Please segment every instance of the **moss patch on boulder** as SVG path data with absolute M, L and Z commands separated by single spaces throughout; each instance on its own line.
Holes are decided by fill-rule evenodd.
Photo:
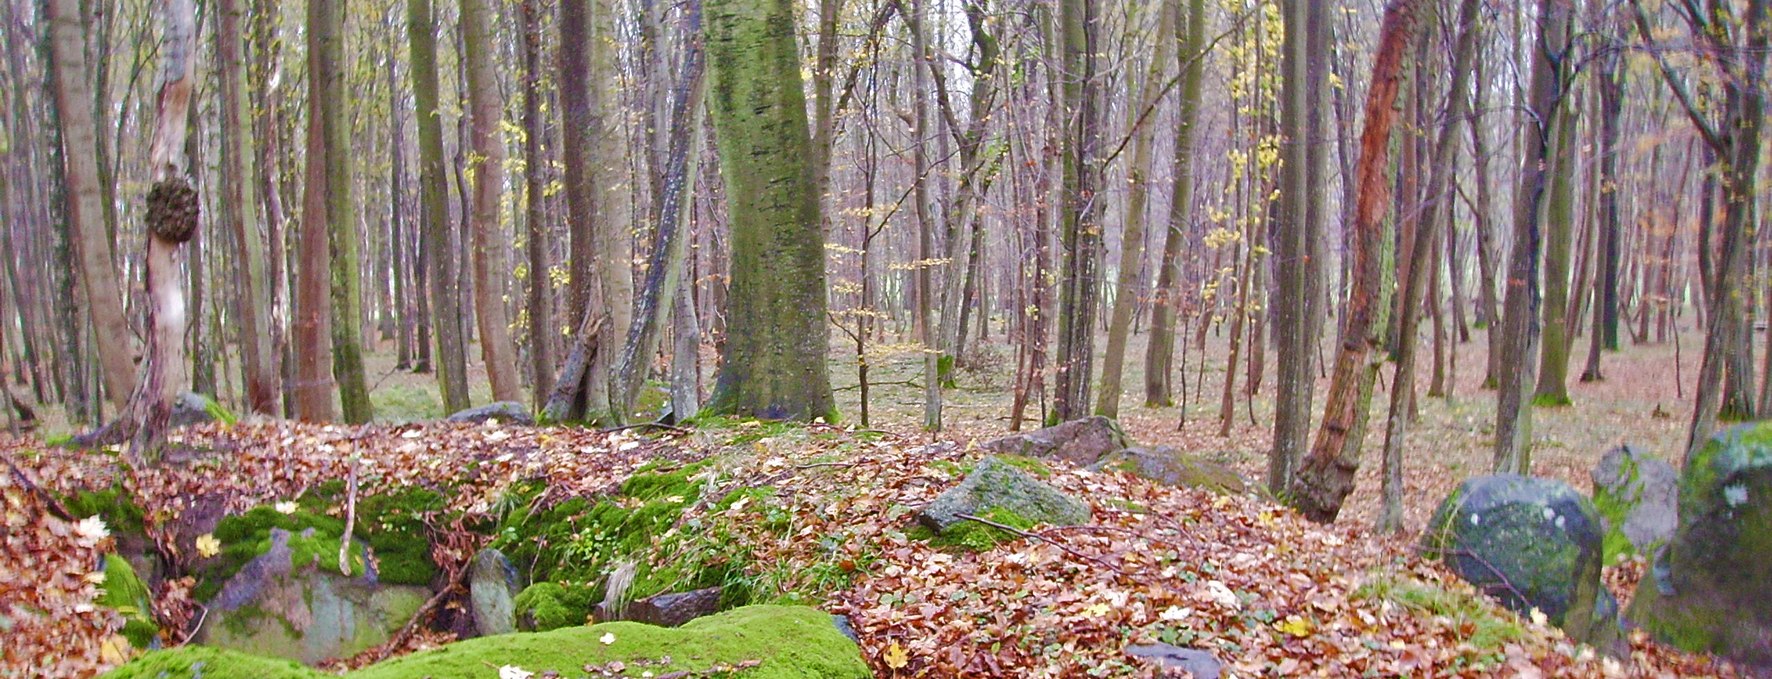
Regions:
M 331 676 L 288 660 L 275 659 L 206 646 L 189 645 L 146 654 L 104 675 L 105 679 L 319 679 Z
M 124 616 L 126 622 L 121 632 L 134 648 L 142 649 L 149 648 L 159 631 L 159 626 L 154 621 L 151 592 L 139 577 L 127 559 L 117 554 L 107 554 L 105 558 L 101 594 L 97 601 L 98 605 L 115 610 Z
M 277 528 L 288 532 L 292 563 L 299 567 L 312 564 L 325 571 L 339 573 L 338 556 L 343 530 L 343 520 L 298 507 L 294 511 L 285 513 L 272 506 L 261 506 L 242 514 L 223 517 L 213 534 L 221 546 L 220 554 L 197 563 L 196 572 L 201 576 L 193 592 L 198 601 L 210 601 L 234 575 L 251 560 L 266 553 L 272 546 L 272 531 Z M 360 545 L 353 544 L 350 554 L 353 575 L 362 573 L 363 551 Z
M 546 581 L 534 583 L 523 590 L 513 599 L 518 628 L 525 631 L 544 631 L 585 625 L 596 602 L 595 591 L 591 586 L 569 585 Z

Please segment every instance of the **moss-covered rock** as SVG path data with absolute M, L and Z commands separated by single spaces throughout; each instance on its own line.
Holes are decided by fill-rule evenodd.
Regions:
M 472 614 L 476 630 L 481 637 L 516 632 L 516 616 L 513 598 L 519 593 L 515 568 L 503 553 L 495 549 L 484 549 L 477 553 L 469 563 L 470 572 L 468 582 L 470 610 Z
M 982 444 L 984 449 L 994 453 L 1063 460 L 1078 466 L 1086 466 L 1096 463 L 1101 457 L 1134 444 L 1115 421 L 1101 416 L 1092 416 L 1059 424 L 1034 431 L 1007 436 Z
M 1222 494 L 1242 494 L 1249 487 L 1240 474 L 1228 466 L 1198 457 L 1168 446 L 1129 448 L 1109 453 L 1094 465 L 1094 469 L 1126 472 L 1167 486 L 1196 488 Z
M 1536 608 L 1575 639 L 1612 651 L 1620 638 L 1614 604 L 1600 583 L 1601 541 L 1599 518 L 1590 502 L 1561 481 L 1504 474 L 1468 479 L 1441 504 L 1424 535 L 1424 553 L 1430 558 L 1443 559 L 1458 575 L 1515 612 L 1524 613 Z
M 280 528 L 272 530 L 262 553 L 248 561 L 231 577 L 208 604 L 208 612 L 196 637 L 199 642 L 236 650 L 312 663 L 351 655 L 384 642 L 409 619 L 430 594 L 425 588 L 381 584 L 363 570 L 360 550 L 353 557 L 352 578 L 338 573 L 338 539 L 318 538 L 311 527 L 298 536 Z
M 127 559 L 117 554 L 106 554 L 102 571 L 104 575 L 98 605 L 115 610 L 125 617 L 125 625 L 120 632 L 130 643 L 133 648 L 144 649 L 151 648 L 160 628 L 154 621 L 152 605 L 153 599 L 150 591 Z
M 996 457 L 990 457 L 980 461 L 960 484 L 944 493 L 919 512 L 918 519 L 923 526 L 943 538 L 973 547 L 985 547 L 1000 539 L 995 533 L 987 543 L 968 533 L 999 530 L 962 517 L 970 515 L 1024 530 L 1038 524 L 1075 525 L 1087 522 L 1092 517 L 1089 506 L 1036 479 L 1015 466 Z
M 1630 446 L 1621 446 L 1606 453 L 1591 474 L 1594 487 L 1594 504 L 1606 529 L 1603 541 L 1604 563 L 1612 563 L 1620 556 L 1653 554 L 1672 537 L 1677 524 L 1678 500 L 1678 474 L 1670 465 Z
M 586 665 L 597 667 L 620 660 L 637 676 L 642 663 L 655 677 L 759 660 L 759 664 L 738 674 L 749 679 L 821 679 L 864 678 L 872 676 L 855 643 L 842 635 L 828 614 L 805 607 L 750 606 L 695 620 L 679 628 L 663 628 L 631 622 L 613 622 L 541 633 L 506 635 L 469 640 L 387 661 L 348 675 L 351 679 L 472 678 L 486 677 L 491 668 L 513 665 L 540 675 L 551 670 L 566 676 L 579 676 Z
M 1680 480 L 1679 528 L 1638 588 L 1627 617 L 1662 641 L 1692 652 L 1714 652 L 1762 670 L 1772 670 L 1772 607 L 1765 603 L 1772 598 L 1772 422 L 1736 426 L 1717 433 L 1688 461 Z
M 527 587 L 515 597 L 513 604 L 518 628 L 524 631 L 549 631 L 561 628 L 586 625 L 589 620 L 591 611 L 596 602 L 596 594 L 592 587 L 585 585 L 565 585 L 553 582 L 538 582 Z
M 217 401 L 209 396 L 194 392 L 183 392 L 174 399 L 169 425 L 173 427 L 180 427 L 215 422 L 230 426 L 237 422 L 237 417 Z
M 872 676 L 857 645 L 841 633 L 830 615 L 808 607 L 752 606 L 693 621 L 679 628 L 663 628 L 631 622 L 617 622 L 538 633 L 521 633 L 469 640 L 391 660 L 343 675 L 350 679 L 481 679 L 495 675 L 499 667 L 514 666 L 539 675 L 552 671 L 568 677 L 583 676 L 587 667 L 602 668 L 618 661 L 628 667 L 628 676 L 700 673 L 718 667 L 736 667 L 755 663 L 735 675 L 751 679 L 860 679 Z M 109 679 L 315 679 L 331 676 L 292 663 L 202 646 L 187 646 L 147 654 L 105 675 Z

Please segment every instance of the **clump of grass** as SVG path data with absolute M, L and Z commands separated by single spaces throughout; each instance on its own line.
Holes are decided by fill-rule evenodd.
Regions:
M 1522 638 L 1525 630 L 1516 619 L 1473 592 L 1451 590 L 1409 578 L 1381 574 L 1359 587 L 1352 595 L 1355 600 L 1388 602 L 1394 606 L 1417 613 L 1451 620 L 1455 630 L 1468 631 L 1465 641 L 1483 655 L 1472 662 L 1474 666 L 1483 666 L 1504 660 L 1499 651 L 1506 643 Z

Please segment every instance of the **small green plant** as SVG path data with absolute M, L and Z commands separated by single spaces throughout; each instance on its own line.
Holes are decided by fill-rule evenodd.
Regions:
M 1444 617 L 1453 621 L 1455 629 L 1470 630 L 1467 642 L 1483 655 L 1473 661 L 1473 666 L 1497 665 L 1506 659 L 1499 651 L 1506 644 L 1524 636 L 1524 630 L 1512 616 L 1501 611 L 1493 604 L 1468 591 L 1453 591 L 1408 578 L 1385 575 L 1378 575 L 1354 591 L 1353 599 L 1386 602 L 1404 609 L 1430 616 Z

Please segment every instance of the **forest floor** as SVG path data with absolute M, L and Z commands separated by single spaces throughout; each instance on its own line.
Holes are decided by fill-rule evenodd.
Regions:
M 233 510 L 291 498 L 316 484 L 343 477 L 348 454 L 364 452 L 384 485 L 451 480 L 470 462 L 481 470 L 453 501 L 463 510 L 483 509 L 510 480 L 541 475 L 573 492 L 608 490 L 646 459 L 716 459 L 726 487 L 772 486 L 777 493 L 763 504 L 792 518 L 794 530 L 773 532 L 740 528 L 781 593 L 819 595 L 826 609 L 852 617 L 869 661 L 881 675 L 1076 676 L 1137 673 L 1120 652 L 1129 641 L 1160 641 L 1211 648 L 1241 676 L 1733 676 L 1730 668 L 1635 639 L 1633 656 L 1616 663 L 1569 644 L 1558 632 L 1480 602 L 1441 567 L 1416 558 L 1412 547 L 1433 508 L 1458 482 L 1489 467 L 1494 394 L 1480 389 L 1485 358 L 1482 335 L 1459 347 L 1453 399 L 1423 398 L 1407 444 L 1406 531 L 1388 538 L 1369 531 L 1378 503 L 1377 472 L 1386 390 L 1379 388 L 1359 487 L 1336 525 L 1316 526 L 1261 500 L 1162 488 L 1128 476 L 1058 469 L 1048 481 L 1092 502 L 1097 522 L 1083 530 L 1049 531 L 981 553 L 946 553 L 905 535 L 910 512 L 959 479 L 954 470 L 979 455 L 967 444 L 1006 433 L 1013 362 L 1007 347 L 960 373 L 960 388 L 947 391 L 947 432 L 921 434 L 920 361 L 908 354 L 876 361 L 871 427 L 885 436 L 828 426 L 782 429 L 745 425 L 658 440 L 577 430 L 391 423 L 440 416 L 428 377 L 393 372 L 385 353 L 371 359 L 379 407 L 390 423 L 364 429 L 260 422 L 189 430 L 183 442 L 221 452 L 148 470 L 121 470 L 112 456 L 45 449 L 38 438 L 6 439 L 0 453 L 21 469 L 0 476 L 0 630 L 6 634 L 0 676 L 86 676 L 116 663 L 116 616 L 92 608 L 96 588 L 87 576 L 108 541 L 88 524 L 60 520 L 33 486 L 60 493 L 122 481 L 152 515 L 174 515 L 193 497 L 217 492 Z M 1573 406 L 1535 409 L 1533 471 L 1589 490 L 1588 471 L 1607 448 L 1626 442 L 1675 461 L 1692 401 L 1678 390 L 1697 370 L 1699 337 L 1688 334 L 1676 369 L 1674 346 L 1631 346 L 1605 359 L 1606 382 L 1570 384 Z M 1237 386 L 1230 436 L 1217 435 L 1226 344 L 1213 337 L 1203 372 L 1189 355 L 1189 407 L 1142 407 L 1142 336 L 1133 341 L 1120 420 L 1132 438 L 1212 456 L 1261 479 L 1271 423 L 1271 376 L 1252 400 Z M 172 630 L 201 614 L 177 581 L 160 593 L 156 611 Z M 834 353 L 832 376 L 845 418 L 858 412 L 853 363 Z M 1608 583 L 1626 606 L 1642 568 L 1640 563 L 1608 568 Z M 812 583 L 791 574 L 826 572 L 833 558 L 844 565 L 842 577 Z M 465 561 L 471 551 L 457 545 L 439 560 Z

